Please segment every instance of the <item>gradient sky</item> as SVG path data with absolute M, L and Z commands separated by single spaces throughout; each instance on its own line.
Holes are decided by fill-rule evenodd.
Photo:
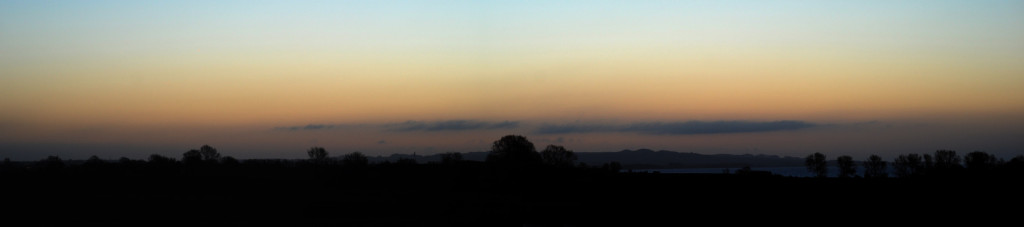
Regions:
M 937 149 L 982 150 L 1007 158 L 1024 154 L 1024 9 L 1024 1 L 20 1 L 0 0 L 0 157 L 33 161 L 51 154 L 78 160 L 95 154 L 103 158 L 144 158 L 153 153 L 175 156 L 208 143 L 227 155 L 242 158 L 302 158 L 309 146 L 322 146 L 335 155 L 356 151 L 371 154 L 487 151 L 491 142 L 507 134 L 523 134 L 540 146 L 557 143 L 582 153 L 644 148 L 704 153 L 760 153 L 803 157 L 813 151 L 862 159 L 873 153 L 889 158 L 902 153 L 930 153 Z

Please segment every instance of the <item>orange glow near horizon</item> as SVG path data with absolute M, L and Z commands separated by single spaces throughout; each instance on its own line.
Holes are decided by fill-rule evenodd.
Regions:
M 425 4 L 407 8 L 381 3 L 327 3 L 323 5 L 263 3 L 238 7 L 237 3 L 125 3 L 116 11 L 103 3 L 0 3 L 0 134 L 1 143 L 48 142 L 88 142 L 105 143 L 159 141 L 166 143 L 198 140 L 204 135 L 215 137 L 268 133 L 272 128 L 311 124 L 385 124 L 398 122 L 463 120 L 524 122 L 518 133 L 530 133 L 529 127 L 576 122 L 762 121 L 796 120 L 825 125 L 877 121 L 925 121 L 929 123 L 1009 121 L 1008 134 L 1020 133 L 1024 126 L 1018 119 L 1024 112 L 1024 14 L 1020 2 L 990 2 L 975 4 L 947 2 L 924 5 L 913 3 L 776 3 L 771 11 L 732 1 L 701 2 L 589 2 L 587 6 L 532 3 L 485 3 L 454 6 Z M 360 144 L 372 147 L 375 141 L 399 136 L 413 142 L 411 134 L 372 131 Z M 615 140 L 677 140 L 662 136 Z M 287 136 L 333 138 L 342 136 L 288 134 Z M 1018 143 L 1000 149 L 1024 153 Z M 280 147 L 304 139 L 281 138 Z

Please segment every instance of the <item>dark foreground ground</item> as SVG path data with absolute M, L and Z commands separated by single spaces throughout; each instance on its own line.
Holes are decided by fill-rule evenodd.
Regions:
M 845 179 L 791 178 L 761 175 L 619 173 L 592 169 L 494 169 L 475 162 L 458 165 L 400 165 L 357 168 L 302 166 L 178 166 L 163 168 L 67 168 L 51 171 L 7 171 L 0 175 L 4 210 L 2 223 L 19 223 L 5 226 L 64 226 L 68 224 L 149 226 L 156 225 L 187 225 L 366 226 L 510 226 L 533 225 L 570 226 L 672 226 L 699 225 L 730 226 L 744 224 L 828 225 L 832 224 L 921 225 L 928 223 L 960 223 L 982 225 L 1019 223 L 1024 192 L 1019 175 L 968 177 L 896 179 Z

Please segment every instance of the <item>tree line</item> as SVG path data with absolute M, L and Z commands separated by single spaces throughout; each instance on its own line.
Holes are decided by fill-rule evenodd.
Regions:
M 74 166 L 86 169 L 146 169 L 142 172 L 170 174 L 184 170 L 195 172 L 230 169 L 239 166 L 276 167 L 297 167 L 322 171 L 333 170 L 356 172 L 375 166 L 387 167 L 419 165 L 415 159 L 400 159 L 394 162 L 371 163 L 366 155 L 358 151 L 345 154 L 339 157 L 331 157 L 326 148 L 315 146 L 305 150 L 308 159 L 298 161 L 273 159 L 255 159 L 241 161 L 230 156 L 221 155 L 217 149 L 206 144 L 197 149 L 191 149 L 183 153 L 180 160 L 157 154 L 150 155 L 147 160 L 134 160 L 123 157 L 114 162 L 103 160 L 94 155 Z M 971 152 L 961 157 L 953 150 L 939 150 L 931 154 L 901 154 L 889 163 L 877 155 L 872 155 L 858 165 L 851 156 L 843 155 L 835 159 L 839 178 L 887 178 L 891 175 L 900 178 L 995 175 L 1009 173 L 1024 173 L 1024 154 L 1005 161 L 983 151 Z M 598 166 L 590 166 L 586 163 L 576 163 L 577 157 L 574 151 L 552 144 L 539 151 L 526 137 L 519 135 L 507 135 L 493 142 L 484 162 L 466 161 L 459 152 L 439 153 L 440 161 L 427 164 L 451 166 L 483 166 L 506 174 L 527 172 L 539 169 L 585 169 L 617 173 L 623 168 L 618 162 L 604 163 Z M 42 160 L 31 163 L 15 163 L 5 158 L 0 165 L 0 173 L 23 172 L 53 173 L 62 171 L 68 164 L 58 156 L 50 156 Z M 824 154 L 817 152 L 805 157 L 806 169 L 817 177 L 828 177 L 828 162 Z M 858 171 L 858 167 L 862 167 L 863 171 Z
M 987 176 L 1010 173 L 1020 173 L 1024 168 L 1024 155 L 1017 156 L 1008 161 L 996 157 L 986 152 L 976 151 L 968 153 L 962 157 L 952 150 L 938 150 L 931 154 L 920 154 L 912 153 L 899 155 L 891 162 L 887 162 L 877 155 L 872 155 L 860 165 L 864 169 L 861 176 L 857 174 L 857 165 L 851 156 L 846 155 L 840 156 L 835 160 L 838 170 L 838 178 L 845 178 L 862 177 L 867 178 L 888 178 L 891 172 L 895 177 L 904 178 L 927 177 L 974 176 Z M 815 152 L 805 158 L 805 165 L 808 171 L 818 177 L 828 177 L 827 159 L 825 155 L 819 152 Z M 891 165 L 892 171 L 888 170 Z
M 332 157 L 325 147 L 314 146 L 304 151 L 309 159 L 301 160 L 262 159 L 239 160 L 231 156 L 222 155 L 217 149 L 209 145 L 204 145 L 197 149 L 191 149 L 182 153 L 180 160 L 175 158 L 153 153 L 146 160 L 135 160 L 123 157 L 115 161 L 104 160 L 94 155 L 83 162 L 68 162 L 57 156 L 49 156 L 42 160 L 30 163 L 15 163 L 6 158 L 0 165 L 0 172 L 56 172 L 71 166 L 93 169 L 130 166 L 134 167 L 156 169 L 205 169 L 210 170 L 230 168 L 242 165 L 253 166 L 267 166 L 311 168 L 322 170 L 336 168 L 347 170 L 358 170 L 376 166 L 405 166 L 419 164 L 413 159 L 400 159 L 394 162 L 369 163 L 369 156 L 357 151 L 345 154 L 339 157 Z M 493 142 L 485 161 L 477 164 L 503 169 L 528 169 L 533 168 L 566 169 L 577 168 L 606 170 L 610 172 L 618 172 L 622 166 L 617 162 L 605 163 L 599 166 L 590 166 L 585 163 L 576 163 L 577 157 L 575 152 L 559 145 L 548 145 L 542 151 L 537 151 L 533 143 L 522 135 L 507 135 Z M 455 152 L 439 153 L 440 161 L 427 164 L 448 165 L 473 165 L 474 161 L 464 160 L 461 153 Z

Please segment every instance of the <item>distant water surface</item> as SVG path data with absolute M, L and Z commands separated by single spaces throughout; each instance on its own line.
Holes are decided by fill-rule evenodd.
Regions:
M 693 173 L 716 174 L 723 174 L 726 170 L 730 173 L 734 173 L 741 168 L 683 168 L 679 169 L 634 169 L 633 172 L 649 172 L 672 173 Z M 802 166 L 797 167 L 774 167 L 758 168 L 752 167 L 751 169 L 755 171 L 768 171 L 776 175 L 792 177 L 812 177 L 815 175 L 808 171 L 806 167 Z M 838 177 L 838 167 L 829 166 L 827 171 L 829 177 Z M 859 176 L 863 175 L 863 168 L 857 168 L 857 175 Z M 623 172 L 627 172 L 631 170 L 623 170 Z

